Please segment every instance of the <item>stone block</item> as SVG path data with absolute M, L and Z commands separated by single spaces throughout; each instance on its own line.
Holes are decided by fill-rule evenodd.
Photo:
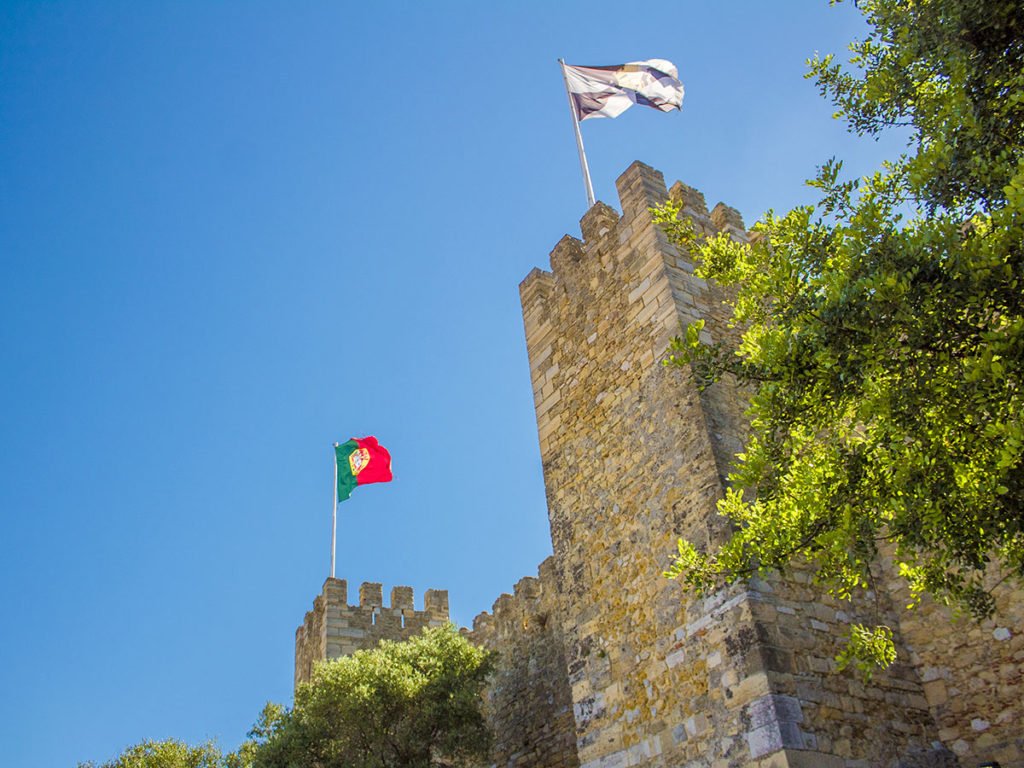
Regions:
M 448 590 L 427 589 L 424 596 L 425 604 L 425 611 L 435 618 L 443 621 L 447 621 L 449 614 L 449 599 Z
M 770 694 L 754 700 L 748 706 L 747 714 L 752 728 L 758 728 L 772 723 L 781 722 L 800 723 L 804 721 L 804 716 L 799 699 L 792 696 L 776 694 Z
M 360 585 L 359 594 L 359 603 L 360 607 L 380 607 L 383 605 L 382 592 L 382 584 L 371 582 L 365 582 Z
M 853 768 L 852 764 L 837 756 L 813 751 L 806 751 L 788 750 L 785 754 L 785 768 Z M 869 768 L 866 764 L 863 768 Z
M 948 697 L 945 681 L 940 678 L 924 683 L 922 686 L 925 698 L 929 706 L 935 707 L 943 704 L 947 701 Z
M 757 698 L 765 695 L 769 693 L 770 688 L 767 677 L 764 673 L 759 673 L 746 678 L 729 691 L 730 695 L 730 706 L 737 707 L 742 707 Z
M 392 588 L 390 596 L 390 607 L 394 609 L 413 611 L 414 606 L 413 601 L 413 591 L 411 587 L 407 586 L 397 586 Z
M 662 173 L 638 161 L 632 164 L 616 181 L 624 218 L 628 221 L 640 216 L 649 216 L 648 208 L 663 203 L 669 196 Z

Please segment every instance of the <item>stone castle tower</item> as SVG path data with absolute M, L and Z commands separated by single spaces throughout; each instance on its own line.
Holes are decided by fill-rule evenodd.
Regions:
M 636 162 L 617 181 L 622 214 L 599 202 L 581 219 L 582 240 L 565 236 L 551 253 L 551 272 L 534 269 L 520 285 L 554 555 L 539 566 L 538 576 L 525 578 L 474 621 L 470 639 L 500 652 L 500 668 L 488 693 L 487 710 L 497 736 L 494 764 L 503 768 L 625 768 L 629 766 L 687 766 L 707 768 L 851 768 L 976 765 L 982 760 L 1001 760 L 1003 766 L 1024 766 L 1024 597 L 1007 589 L 999 597 L 1001 625 L 953 625 L 940 607 L 928 606 L 907 620 L 899 612 L 903 595 L 881 589 L 865 604 L 829 600 L 813 587 L 809 573 L 798 571 L 787 579 L 754 579 L 698 601 L 660 575 L 673 556 L 677 537 L 714 544 L 726 533 L 714 505 L 723 494 L 729 463 L 744 438 L 743 395 L 723 381 L 701 394 L 686 371 L 661 366 L 670 338 L 701 317 L 710 341 L 729 334 L 721 289 L 696 277 L 690 255 L 677 251 L 654 224 L 648 209 L 672 196 L 699 231 L 748 238 L 738 212 L 720 203 L 709 214 L 701 193 L 678 182 L 668 191 L 660 173 Z M 899 661 L 866 685 L 851 673 L 835 673 L 834 660 L 851 621 L 886 622 L 897 634 Z M 307 673 L 312 660 L 346 652 L 321 626 L 339 618 L 326 606 L 346 603 L 328 595 L 331 579 L 297 636 L 296 679 Z
M 295 684 L 310 680 L 314 663 L 343 656 L 374 647 L 383 639 L 406 640 L 428 627 L 443 625 L 450 619 L 447 590 L 427 590 L 424 597 L 424 611 L 414 609 L 412 587 L 398 585 L 392 589 L 389 606 L 383 604 L 381 583 L 365 582 L 360 585 L 358 605 L 348 605 L 346 579 L 327 578 L 321 592 L 314 601 L 313 609 L 305 614 L 303 624 L 296 629 L 295 658 Z

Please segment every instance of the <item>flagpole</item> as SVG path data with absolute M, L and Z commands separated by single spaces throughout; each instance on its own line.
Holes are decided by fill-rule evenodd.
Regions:
M 582 173 L 583 174 L 588 203 L 588 210 L 596 203 L 595 199 L 581 133 L 575 104 L 573 101 L 567 78 L 566 67 L 563 59 L 559 58 L 558 61 L 561 67 L 572 117 Z
M 331 548 L 330 577 L 335 579 L 336 541 L 337 507 L 338 489 L 338 476 L 337 455 L 335 450 L 334 459 L 334 481 L 332 491 L 332 529 Z M 334 447 L 336 450 L 339 444 L 335 441 Z

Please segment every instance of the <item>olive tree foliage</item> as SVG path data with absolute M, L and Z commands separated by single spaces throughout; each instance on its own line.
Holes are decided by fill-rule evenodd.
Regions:
M 842 598 L 872 587 L 872 566 L 881 545 L 888 547 L 916 602 L 923 593 L 981 618 L 993 614 L 993 582 L 1024 579 L 1024 5 L 1018 0 L 862 0 L 870 35 L 851 44 L 851 63 L 843 67 L 830 55 L 809 61 L 811 76 L 854 132 L 870 137 L 895 126 L 911 132 L 907 152 L 867 179 L 844 180 L 838 160 L 826 163 L 811 184 L 820 191 L 818 204 L 764 217 L 748 245 L 723 235 L 702 241 L 671 205 L 657 213 L 672 241 L 699 254 L 699 275 L 734 288 L 733 317 L 740 340 L 736 346 L 701 344 L 699 322 L 673 343 L 668 365 L 691 366 L 700 387 L 733 376 L 751 392 L 751 433 L 731 475 L 732 486 L 718 508 L 737 525 L 735 534 L 717 551 L 702 552 L 683 540 L 669 573 L 699 593 L 764 569 L 785 571 L 796 559 L 812 563 L 820 583 Z M 841 663 L 853 662 L 863 670 L 896 658 L 889 628 L 855 625 Z
M 428 629 L 406 642 L 382 641 L 377 648 L 316 665 L 311 681 L 298 685 L 293 709 L 285 710 L 270 704 L 251 734 L 252 742 L 245 747 L 254 768 L 421 768 L 480 764 L 486 762 L 492 738 L 481 711 L 483 688 L 495 662 L 490 654 L 467 642 L 452 625 Z
M 212 743 L 192 746 L 175 739 L 160 741 L 147 740 L 127 748 L 117 757 L 101 764 L 98 768 L 234 768 L 234 764 L 226 762 L 230 757 L 224 757 L 218 747 Z M 92 762 L 79 763 L 79 768 L 97 768 L 96 764 Z

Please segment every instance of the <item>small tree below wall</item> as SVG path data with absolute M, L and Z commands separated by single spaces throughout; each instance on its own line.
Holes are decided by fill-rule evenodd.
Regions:
M 465 766 L 486 762 L 492 738 L 481 711 L 481 693 L 493 665 L 492 655 L 471 645 L 450 625 L 432 628 L 406 642 L 383 641 L 377 648 L 321 663 L 315 669 L 311 681 L 298 686 L 293 709 L 284 711 L 268 705 L 253 733 L 252 757 L 254 768 L 427 768 Z

